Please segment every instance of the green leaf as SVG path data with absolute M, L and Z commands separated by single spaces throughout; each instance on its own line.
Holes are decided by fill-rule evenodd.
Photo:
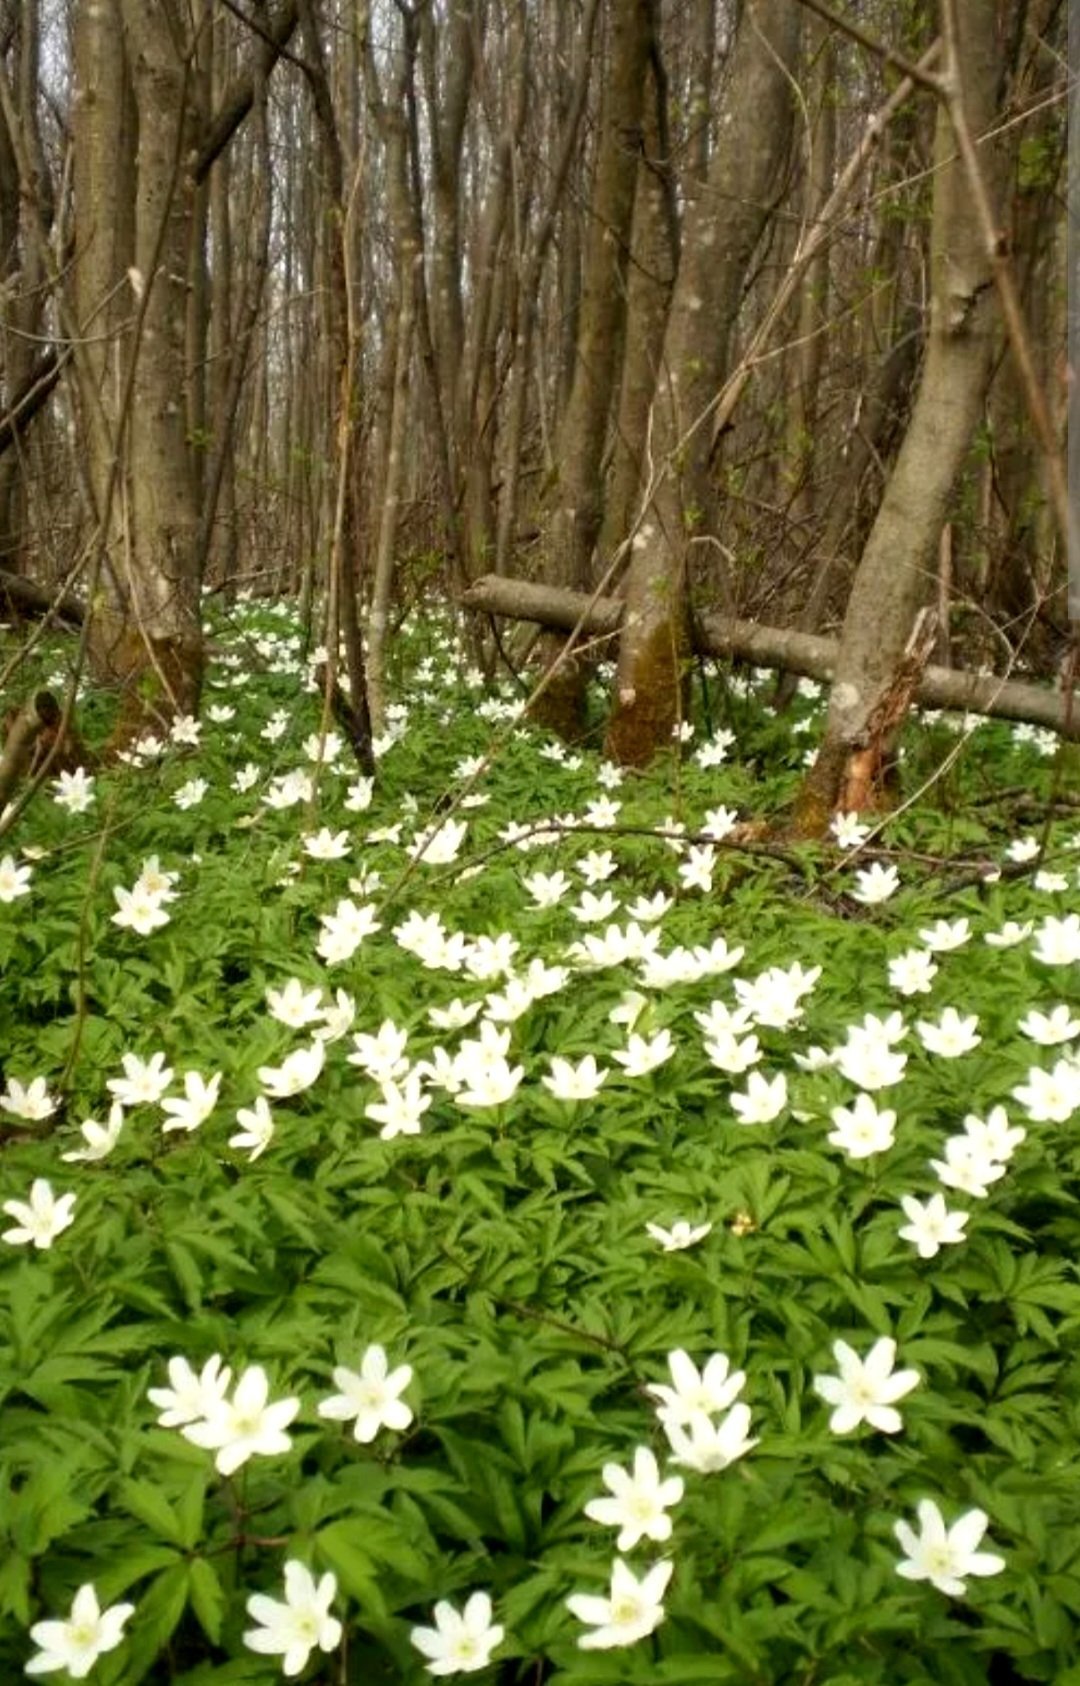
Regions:
M 227 1602 L 226 1595 L 217 1572 L 213 1565 L 205 1559 L 196 1557 L 189 1564 L 189 1590 L 192 1607 L 199 1622 L 210 1641 L 215 1645 L 219 1643 Z

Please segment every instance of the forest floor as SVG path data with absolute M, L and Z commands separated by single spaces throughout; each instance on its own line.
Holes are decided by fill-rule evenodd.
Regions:
M 869 837 L 849 822 L 827 846 L 769 847 L 738 828 L 790 803 L 823 721 L 819 688 L 804 683 L 789 714 L 770 713 L 771 675 L 707 671 L 684 742 L 645 775 L 621 774 L 588 748 L 570 753 L 521 722 L 516 691 L 486 692 L 436 622 L 411 639 L 373 783 L 320 723 L 320 700 L 289 607 L 243 604 L 218 623 L 202 716 L 120 765 L 51 783 L 0 843 L 0 1495 L 0 1673 L 89 1668 L 109 1686 L 277 1679 L 418 1683 L 431 1671 L 530 1686 L 600 1683 L 1080 1683 L 1080 827 L 1074 750 L 1035 730 L 921 714 L 907 728 L 900 775 L 911 802 Z M 86 695 L 79 721 L 90 743 L 107 735 L 108 702 Z

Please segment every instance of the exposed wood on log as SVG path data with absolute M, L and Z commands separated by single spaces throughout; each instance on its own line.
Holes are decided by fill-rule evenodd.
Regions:
M 919 705 L 963 711 L 1036 724 L 1080 739 L 1080 698 L 1073 699 L 1071 709 L 1062 693 L 1049 687 L 928 665 L 916 690 Z M 508 577 L 488 575 L 471 585 L 460 600 L 465 608 L 532 622 L 566 632 L 576 629 L 589 638 L 617 636 L 624 611 L 623 601 L 604 596 L 591 603 L 587 594 Z M 831 680 L 837 649 L 835 640 L 790 629 L 777 628 L 715 614 L 696 615 L 692 632 L 697 653 L 717 657 L 734 656 L 760 666 L 782 668 L 823 681 Z

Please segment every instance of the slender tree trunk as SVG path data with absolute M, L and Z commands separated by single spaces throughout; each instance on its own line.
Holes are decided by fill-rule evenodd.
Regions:
M 686 583 L 689 544 L 708 541 L 713 529 L 710 407 L 727 373 L 731 339 L 751 258 L 768 222 L 789 143 L 801 14 L 796 0 L 747 0 L 728 67 L 719 137 L 706 180 L 692 187 L 684 224 L 680 265 L 666 328 L 661 379 L 653 413 L 652 460 L 660 475 L 634 540 L 627 584 L 627 611 L 620 643 L 615 697 L 605 743 L 607 755 L 626 764 L 642 765 L 670 741 L 684 709 L 684 684 L 690 648 Z
M 613 0 L 609 13 L 608 65 L 601 103 L 601 127 L 593 196 L 590 204 L 572 382 L 555 443 L 555 476 L 546 507 L 546 576 L 551 583 L 585 588 L 603 517 L 603 463 L 609 420 L 618 386 L 618 358 L 624 343 L 627 271 L 637 174 L 643 146 L 643 99 L 652 33 L 652 14 L 648 0 Z M 535 706 L 536 718 L 568 738 L 583 729 L 587 674 L 580 662 L 565 660 Z M 546 639 L 541 655 L 554 661 L 563 645 Z
M 937 113 L 931 259 L 932 301 L 927 352 L 912 417 L 855 578 L 844 623 L 823 742 L 796 804 L 796 824 L 810 834 L 823 831 L 835 807 L 860 810 L 880 799 L 892 733 L 880 734 L 875 725 L 892 692 L 918 610 L 933 586 L 938 542 L 949 500 L 984 405 L 993 349 L 993 282 L 990 260 L 944 104 Z M 1005 63 L 1004 18 L 997 7 L 965 7 L 961 15 L 963 90 L 968 121 L 976 136 L 986 135 L 997 115 Z

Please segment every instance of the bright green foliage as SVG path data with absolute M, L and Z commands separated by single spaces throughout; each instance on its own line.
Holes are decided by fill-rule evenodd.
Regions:
M 1046 794 L 1053 765 L 1004 726 L 981 726 L 951 776 L 946 808 L 933 795 L 887 829 L 901 892 L 879 907 L 852 899 L 854 869 L 836 849 L 769 854 L 719 847 L 709 893 L 681 888 L 677 853 L 655 832 L 671 814 L 695 834 L 703 815 L 724 803 L 746 818 L 775 812 L 793 792 L 819 714 L 806 698 L 777 721 L 751 688 L 710 683 L 708 709 L 738 740 L 723 765 L 704 768 L 690 754 L 609 792 L 622 806 L 610 834 L 567 834 L 526 853 L 498 838 L 508 823 L 535 824 L 600 796 L 596 756 L 552 762 L 530 730 L 479 717 L 479 693 L 439 640 L 413 653 L 401 740 L 385 748 L 370 809 L 344 805 L 354 772 L 344 754 L 307 804 L 274 811 L 260 801 L 270 776 L 304 765 L 319 699 L 300 691 L 287 621 L 249 607 L 215 636 L 239 666 L 214 664 L 207 702 L 236 708 L 231 722 L 204 720 L 201 746 L 97 775 L 95 806 L 86 815 L 56 808 L 46 792 L 4 847 L 47 851 L 34 861 L 30 894 L 0 905 L 0 1064 L 4 1079 L 44 1076 L 60 1110 L 38 1122 L 1 1115 L 0 1200 L 25 1200 L 35 1177 L 76 1194 L 75 1221 L 45 1250 L 0 1243 L 0 1678 L 19 1678 L 32 1649 L 28 1628 L 65 1611 L 91 1580 L 103 1605 L 122 1599 L 135 1605 L 122 1645 L 93 1670 L 108 1685 L 268 1682 L 281 1674 L 242 1645 L 253 1592 L 279 1593 L 285 1559 L 336 1574 L 348 1661 L 313 1656 L 305 1679 L 404 1683 L 430 1678 L 409 1637 L 438 1601 L 489 1592 L 506 1636 L 482 1678 L 502 1686 L 981 1686 L 1080 1680 L 1080 1113 L 1059 1123 L 1030 1121 L 1010 1092 L 1068 1050 L 1029 1040 L 1018 1020 L 1064 1002 L 1080 1015 L 1080 964 L 1041 964 L 1030 943 L 987 946 L 1004 921 L 1061 917 L 1079 907 L 1080 819 L 1054 824 L 1041 865 L 1067 877 L 1065 892 L 1034 887 L 1034 863 L 985 883 L 978 868 L 1002 862 L 1012 832 L 992 801 L 998 786 Z M 357 1003 L 354 1030 L 373 1034 L 388 1017 L 408 1032 L 408 1062 L 427 1060 L 477 1029 L 435 1030 L 429 1008 L 482 999 L 503 983 L 425 967 L 392 932 L 412 910 L 440 913 L 448 932 L 513 933 L 522 973 L 532 957 L 563 965 L 579 926 L 568 911 L 582 883 L 573 864 L 591 849 L 611 848 L 625 905 L 662 889 L 674 898 L 660 947 L 712 943 L 746 949 L 735 971 L 659 989 L 640 985 L 637 967 L 577 967 L 510 1026 L 512 1061 L 525 1073 L 512 1098 L 492 1109 L 468 1109 L 433 1087 L 419 1132 L 383 1140 L 365 1112 L 379 1086 L 347 1059 L 350 1037 L 328 1043 L 322 1075 L 292 1100 L 271 1100 L 274 1133 L 254 1160 L 229 1146 L 264 1066 L 278 1066 L 312 1031 L 291 1030 L 267 1015 L 265 993 L 295 976 L 328 996 L 345 989 Z M 715 1351 L 747 1374 L 743 1397 L 760 1443 L 713 1475 L 688 1469 L 669 1545 L 631 1553 L 636 1571 L 671 1555 L 665 1619 L 650 1638 L 620 1651 L 583 1651 L 565 1597 L 607 1591 L 615 1537 L 583 1514 L 602 1490 L 601 1467 L 651 1445 L 663 1467 L 669 1448 L 646 1391 L 680 1347 L 700 1366 Z M 301 1399 L 290 1453 L 253 1459 L 223 1479 L 209 1453 L 160 1425 L 146 1392 L 186 1359 L 266 1368 L 273 1396 Z M 773 1123 L 741 1126 L 728 1099 L 746 1075 L 727 1075 L 707 1058 L 695 1014 L 770 967 L 822 967 L 801 1019 L 760 1039 L 756 1070 L 787 1077 L 787 1107 Z M 899 1234 L 902 1196 L 939 1190 L 930 1162 L 966 1117 L 1001 1106 L 1028 1132 L 1001 1178 L 981 1200 L 943 1191 L 969 1215 L 963 1243 L 922 1260 Z M 825 1139 L 854 1088 L 833 1069 L 804 1070 L 792 1058 L 814 1045 L 833 1048 L 869 1013 L 901 1011 L 909 1028 L 903 1081 L 874 1096 L 898 1114 L 890 1152 L 852 1161 Z M 185 1071 L 224 1074 L 212 1116 L 194 1130 L 163 1133 L 159 1106 L 127 1112 L 117 1147 L 99 1163 L 64 1162 L 83 1143 L 79 1125 L 106 1115 L 123 1054 L 163 1051 L 179 1094 Z M 1006 1560 L 994 1579 L 972 1581 L 963 1602 L 896 1575 L 894 1524 L 934 1497 L 952 1522 L 964 1510 L 989 1514 L 987 1546 Z M 834 1371 L 833 1342 L 863 1353 L 882 1335 L 919 1371 L 898 1434 L 832 1432 L 812 1378 Z M 324 1420 L 335 1366 L 358 1370 L 367 1347 L 412 1366 L 410 1428 L 361 1445 L 348 1424 Z M 404 820 L 403 843 L 464 787 L 458 763 L 504 737 L 455 862 L 410 864 L 405 847 L 367 834 Z M 929 994 L 906 999 L 889 986 L 886 965 L 939 918 L 971 920 L 972 938 L 945 954 Z M 147 856 L 180 874 L 167 925 L 144 937 L 113 922 L 115 886 L 131 887 Z M 609 1018 L 628 987 L 643 987 L 645 1036 L 668 1027 L 677 1046 L 655 1071 L 626 1078 L 612 1058 L 626 1029 Z M 341 965 L 316 953 L 321 918 L 342 899 L 373 903 L 380 927 Z M 928 1054 L 913 1030 L 949 1006 L 978 1015 L 981 1045 L 961 1059 Z M 554 1054 L 611 1068 L 593 1101 L 558 1101 L 540 1082 Z M 521 879 L 562 866 L 577 888 L 561 904 L 537 910 Z M 909 763 L 926 771 L 955 734 L 945 726 L 912 734 Z M 645 1224 L 712 1223 L 687 1250 L 663 1251 Z M 349 832 L 344 859 L 304 855 L 301 838 L 324 827 Z M 210 788 L 192 808 L 170 796 L 194 776 Z M 260 735 L 276 708 L 290 723 L 279 741 Z M 232 778 L 248 759 L 262 770 L 244 793 Z M 349 890 L 361 870 L 381 874 L 370 892 Z

